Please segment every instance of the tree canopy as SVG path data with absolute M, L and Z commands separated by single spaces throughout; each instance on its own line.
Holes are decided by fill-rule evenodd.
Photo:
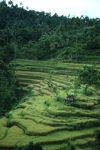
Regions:
M 88 87 L 93 85 L 94 86 L 98 87 L 100 83 L 100 72 L 95 68 L 97 67 L 91 66 L 84 66 L 84 68 L 80 70 L 79 71 L 78 78 L 80 82 L 81 83 L 86 85 L 85 90 L 85 94 L 87 94 L 87 91 Z
M 38 11 L 24 9 L 23 5 L 21 4 L 18 8 L 18 5 L 14 5 L 12 1 L 9 1 L 9 2 L 8 6 L 5 1 L 1 1 L 0 4 L 0 46 L 2 46 L 6 45 L 6 43 L 12 44 L 14 37 L 16 40 L 17 49 L 16 53 L 17 58 L 41 59 L 46 59 L 54 57 L 65 59 L 74 60 L 80 60 L 85 59 L 85 55 L 90 56 L 88 55 L 100 54 L 100 19 L 98 18 L 93 18 L 91 19 L 86 16 L 76 17 L 63 16 L 59 16 L 55 13 L 52 17 L 50 13 L 40 12 L 36 12 Z

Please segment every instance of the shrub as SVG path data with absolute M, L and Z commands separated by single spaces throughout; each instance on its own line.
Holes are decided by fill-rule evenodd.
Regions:
M 99 150 L 100 148 L 100 130 L 97 130 L 95 133 L 96 142 L 95 143 L 92 148 L 92 150 Z
M 33 144 L 33 142 L 30 142 L 29 145 L 28 145 L 24 147 L 18 147 L 14 149 L 16 150 L 42 150 L 42 148 L 39 143 Z
M 72 144 L 69 140 L 68 142 L 68 145 L 66 150 L 75 150 L 75 146 L 73 145 Z
M 87 96 L 93 95 L 93 90 L 90 88 L 88 88 L 87 91 Z M 84 95 L 85 93 L 85 88 L 84 90 Z
M 93 66 L 86 66 L 81 70 L 79 70 L 78 77 L 78 81 L 79 79 L 80 83 L 85 85 L 85 95 L 89 94 L 87 93 L 88 87 L 92 85 L 97 86 L 99 85 L 100 79 L 100 72 L 97 70 L 98 69 Z
M 92 88 L 88 88 L 87 91 L 87 96 L 93 95 L 94 90 Z M 85 94 L 85 88 L 80 88 L 82 89 L 78 89 L 77 92 L 78 93 Z

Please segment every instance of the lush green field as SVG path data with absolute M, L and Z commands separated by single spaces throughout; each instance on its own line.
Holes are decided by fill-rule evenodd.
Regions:
M 12 110 L 8 113 L 4 117 L 0 119 L 0 149 L 7 149 L 11 148 L 12 149 L 17 146 L 20 147 L 27 145 L 29 142 L 38 143 L 42 144 L 43 150 L 61 150 L 67 149 L 68 141 L 71 141 L 72 145 L 76 146 L 76 150 L 91 150 L 96 141 L 94 134 L 95 131 L 100 130 L 100 90 L 96 91 L 92 86 L 89 90 L 92 91 L 89 96 L 85 96 L 83 92 L 84 85 L 77 90 L 77 94 L 76 101 L 71 104 L 66 104 L 66 97 L 67 93 L 73 94 L 75 90 L 74 84 L 78 69 L 82 68 L 86 64 L 72 63 L 65 63 L 53 61 L 43 61 L 21 60 L 16 60 L 16 75 L 18 79 L 24 90 L 30 90 L 29 94 L 24 97 L 17 106 L 14 110 Z M 52 83 L 53 87 L 48 87 L 48 83 Z M 100 69 L 99 65 L 96 66 Z

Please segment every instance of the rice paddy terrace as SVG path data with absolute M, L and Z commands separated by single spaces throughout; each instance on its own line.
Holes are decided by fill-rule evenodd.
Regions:
M 76 77 L 78 68 L 83 68 L 84 64 L 70 63 L 66 63 L 47 61 L 18 60 L 16 62 L 16 75 L 20 83 L 25 91 L 29 90 L 31 92 L 25 96 L 17 106 L 16 109 L 12 110 L 0 119 L 0 149 L 4 150 L 7 149 L 13 149 L 16 147 L 21 147 L 26 145 L 31 142 L 36 143 L 40 143 L 44 150 L 67 150 L 68 142 L 69 140 L 75 146 L 76 150 L 92 150 L 93 145 L 95 145 L 96 141 L 94 134 L 96 131 L 100 130 L 100 91 L 95 91 L 92 86 L 91 88 L 93 92 L 90 96 L 85 96 L 82 92 L 82 87 L 79 89 L 77 89 L 77 94 L 76 101 L 71 104 L 66 104 L 66 93 L 73 93 L 75 89 L 74 85 L 74 81 Z M 52 86 L 48 88 L 48 84 L 52 84 Z M 98 67 L 99 70 L 99 64 Z

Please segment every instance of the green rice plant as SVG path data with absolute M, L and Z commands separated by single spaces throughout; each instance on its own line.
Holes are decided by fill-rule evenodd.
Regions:
M 38 91 L 40 94 L 41 96 L 43 93 L 43 92 L 40 88 Z
M 56 94 L 57 88 L 56 86 L 53 86 L 52 90 L 53 88 L 53 92 L 55 92 Z
M 25 113 L 23 110 L 19 112 L 18 115 L 22 117 L 24 117 Z
M 68 124 L 68 130 L 70 130 L 71 131 L 76 129 L 77 124 L 74 122 L 70 123 L 72 124 Z
M 71 86 L 70 85 L 66 85 L 66 92 L 68 93 L 71 88 Z
M 75 150 L 75 146 L 73 145 L 72 144 L 70 140 L 69 139 L 67 149 L 65 150 Z
M 76 150 L 75 146 L 72 144 L 71 140 L 68 140 L 67 143 L 68 143 L 66 147 L 62 148 L 59 149 L 61 150 Z
M 80 87 L 80 82 L 77 77 L 75 77 L 74 82 L 74 94 L 77 95 L 77 89 L 81 88 Z
M 69 77 L 69 75 L 66 75 L 67 80 Z
M 56 101 L 58 101 L 65 104 L 66 102 L 65 98 L 60 95 L 60 91 L 57 91 L 56 94 Z
M 96 126 L 100 126 L 100 121 L 98 119 L 97 121 L 91 122 L 87 122 L 85 125 L 86 128 Z M 84 126 L 83 125 L 83 127 L 84 127 Z
M 51 69 L 49 73 L 48 85 L 51 84 L 52 84 L 53 72 Z

